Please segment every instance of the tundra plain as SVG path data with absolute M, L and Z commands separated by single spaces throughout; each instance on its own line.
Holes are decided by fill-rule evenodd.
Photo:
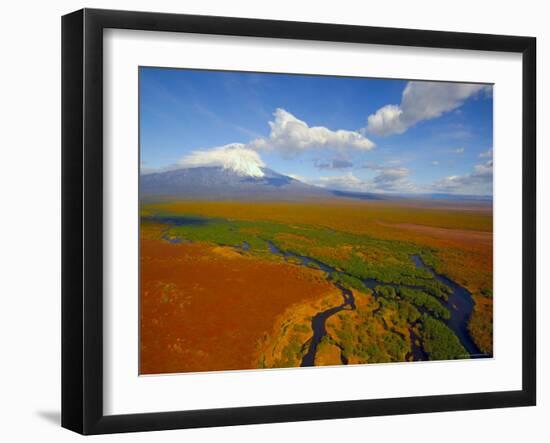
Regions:
M 493 356 L 493 268 L 492 203 L 399 199 L 379 201 L 340 198 L 301 202 L 269 201 L 222 201 L 174 200 L 141 204 L 140 305 L 140 373 L 146 374 L 398 362 L 418 360 L 439 360 Z

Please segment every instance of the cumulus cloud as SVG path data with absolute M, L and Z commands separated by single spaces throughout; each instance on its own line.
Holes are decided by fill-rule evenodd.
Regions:
M 369 115 L 367 121 L 367 126 L 366 131 L 373 134 L 382 136 L 387 135 L 404 133 L 408 127 L 406 123 L 406 119 L 402 117 L 403 113 L 403 109 L 397 105 L 387 105 L 375 111 L 376 113 Z
M 260 177 L 264 175 L 261 169 L 266 166 L 258 153 L 262 151 L 275 151 L 287 157 L 293 157 L 308 150 L 317 149 L 331 149 L 341 153 L 349 150 L 368 151 L 374 147 L 374 143 L 358 132 L 345 130 L 338 130 L 334 131 L 324 127 L 311 127 L 305 122 L 283 109 L 277 108 L 273 114 L 274 120 L 269 122 L 270 134 L 266 137 L 257 138 L 248 143 L 235 143 L 207 149 L 195 150 L 181 159 L 175 167 L 221 166 L 226 169 L 230 169 L 242 175 Z M 334 159 L 328 162 L 318 164 L 320 169 L 343 169 L 353 166 L 350 161 L 338 159 Z
M 333 159 L 328 161 L 323 161 L 315 160 L 315 166 L 319 169 L 323 170 L 324 169 L 336 169 L 334 170 L 350 168 L 354 165 L 351 161 L 343 159 Z
M 470 173 L 462 175 L 449 176 L 435 182 L 432 187 L 434 191 L 439 192 L 462 194 L 489 195 L 492 195 L 493 183 L 493 160 L 488 160 L 487 162 L 475 165 L 473 171 Z
M 372 180 L 375 189 L 381 191 L 399 192 L 412 191 L 414 190 L 414 186 L 409 179 L 410 169 L 403 167 L 391 167 L 375 165 L 366 165 L 365 168 L 376 171 L 377 173 Z
M 354 191 L 358 192 L 370 190 L 370 184 L 366 181 L 364 181 L 356 177 L 352 172 L 348 172 L 347 174 L 339 176 L 320 177 L 311 183 L 316 185 L 322 187 L 335 190 Z
M 470 97 L 475 95 L 481 91 L 487 92 L 492 87 L 487 85 L 456 83 L 410 81 L 405 88 L 399 105 L 389 104 L 379 109 L 368 117 L 366 132 L 376 135 L 383 136 L 403 133 L 410 127 L 421 121 L 436 118 L 447 112 L 457 109 Z
M 441 192 L 455 194 L 488 195 L 492 195 L 493 181 L 493 160 L 488 161 L 475 165 L 472 172 L 462 175 L 449 176 L 435 182 L 430 186 L 417 186 L 410 179 L 410 169 L 403 167 L 382 166 L 375 164 L 367 164 L 363 167 L 376 173 L 373 178 L 362 179 L 349 172 L 343 175 L 322 177 L 310 183 L 330 189 L 359 192 L 402 193 L 429 192 Z
M 269 122 L 270 132 L 268 136 L 257 138 L 248 143 L 235 143 L 207 149 L 195 150 L 181 159 L 175 167 L 221 166 L 226 169 L 230 169 L 242 175 L 260 177 L 264 175 L 262 168 L 266 166 L 258 153 L 262 151 L 275 151 L 286 157 L 293 157 L 308 150 L 317 149 L 333 150 L 342 153 L 349 150 L 368 151 L 374 147 L 374 143 L 358 132 L 345 130 L 338 130 L 334 131 L 322 126 L 311 127 L 305 122 L 299 119 L 284 109 L 278 108 L 273 114 L 274 120 Z M 351 162 L 337 158 L 327 162 L 318 164 L 319 169 L 343 169 L 353 166 Z
M 266 166 L 257 152 L 242 144 L 238 143 L 234 143 L 206 150 L 197 150 L 192 152 L 184 157 L 178 162 L 178 166 L 186 168 L 193 167 L 203 167 L 214 166 L 232 170 L 238 174 L 245 176 L 262 177 L 264 174 L 261 168 Z
M 493 150 L 491 147 L 490 149 L 486 151 L 479 154 L 479 157 L 482 158 L 492 158 L 493 156 Z
M 273 114 L 275 120 L 268 122 L 271 130 L 268 137 L 260 138 L 253 141 L 249 144 L 250 148 L 258 150 L 276 150 L 287 156 L 293 156 L 307 150 L 324 148 L 337 150 L 341 151 L 349 149 L 363 151 L 367 151 L 371 149 L 375 146 L 373 142 L 360 133 L 355 131 L 342 130 L 342 129 L 334 131 L 322 126 L 311 127 L 305 122 L 297 118 L 286 110 L 279 108 Z
M 350 172 L 343 175 L 335 176 L 328 176 L 320 177 L 309 183 L 326 188 L 335 190 L 361 192 L 414 192 L 415 188 L 413 184 L 408 179 L 410 171 L 406 168 L 398 167 L 389 167 L 374 165 L 366 165 L 365 168 L 375 171 L 376 175 L 371 178 L 362 179 Z

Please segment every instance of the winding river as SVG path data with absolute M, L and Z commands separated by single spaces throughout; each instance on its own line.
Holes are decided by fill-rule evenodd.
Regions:
M 472 358 L 487 357 L 479 349 L 473 341 L 468 331 L 468 322 L 473 310 L 474 303 L 470 292 L 466 289 L 447 277 L 437 273 L 423 262 L 420 256 L 415 254 L 410 257 L 416 267 L 429 271 L 435 279 L 448 286 L 451 290 L 447 300 L 439 300 L 443 305 L 449 309 L 451 315 L 449 320 L 445 322 L 458 338 Z M 326 335 L 326 321 L 332 316 L 343 310 L 355 310 L 355 299 L 352 291 L 339 284 L 332 282 L 340 290 L 342 297 L 342 303 L 314 315 L 311 322 L 312 336 L 304 345 L 307 349 L 301 361 L 301 366 L 314 366 L 317 349 L 322 340 Z M 316 259 L 280 249 L 272 242 L 264 239 L 267 243 L 271 253 L 296 260 L 300 265 L 310 267 L 314 266 L 325 272 L 328 280 L 333 273 L 344 273 Z M 197 217 L 151 217 L 162 223 L 178 225 L 200 225 L 208 223 L 208 219 Z M 411 343 L 411 350 L 407 356 L 416 360 L 427 360 L 428 356 L 421 345 L 416 344 L 419 340 L 411 328 L 409 332 Z M 377 296 L 375 289 L 377 285 L 384 285 L 396 288 L 400 286 L 416 289 L 424 289 L 420 286 L 402 285 L 386 283 L 370 278 L 362 281 Z M 172 243 L 179 243 L 187 241 L 179 237 L 169 237 L 165 231 L 163 239 Z M 250 248 L 249 243 L 245 241 L 240 245 L 234 246 L 247 252 Z M 342 364 L 348 364 L 343 357 Z
M 468 322 L 473 311 L 474 303 L 471 293 L 466 289 L 447 277 L 437 273 L 430 267 L 424 263 L 419 255 L 412 255 L 411 257 L 416 267 L 428 270 L 434 277 L 437 280 L 449 287 L 452 291 L 449 295 L 447 300 L 442 303 L 450 310 L 451 316 L 446 323 L 453 331 L 457 336 L 464 347 L 469 353 L 471 358 L 476 358 L 487 357 L 480 350 L 474 342 L 471 337 L 468 330 Z
M 471 358 L 477 358 L 486 357 L 473 341 L 468 331 L 468 322 L 473 310 L 474 303 L 470 292 L 447 277 L 437 273 L 423 262 L 419 255 L 412 255 L 411 258 L 416 267 L 428 270 L 434 278 L 449 287 L 452 291 L 448 296 L 448 300 L 439 300 L 443 305 L 449 309 L 451 315 L 449 320 L 444 322 L 453 331 L 469 354 Z M 326 320 L 344 309 L 355 310 L 355 302 L 353 292 L 336 283 L 342 294 L 343 303 L 318 313 L 312 318 L 311 327 L 313 334 L 311 339 L 306 343 L 307 351 L 302 360 L 301 366 L 314 366 L 317 349 L 321 341 L 327 334 L 326 327 Z M 316 259 L 280 249 L 273 242 L 267 241 L 270 252 L 288 258 L 295 258 L 301 265 L 309 267 L 313 265 L 323 270 L 328 278 L 335 272 L 343 273 Z M 428 356 L 422 347 L 416 344 L 418 338 L 411 328 L 409 332 L 412 345 L 410 355 L 415 361 L 427 360 Z M 401 285 L 386 283 L 371 278 L 363 280 L 364 284 L 373 291 L 376 297 L 375 286 L 380 285 L 391 286 L 395 288 L 402 286 L 414 289 L 422 289 L 422 286 Z
M 336 285 L 341 292 L 344 301 L 339 305 L 320 312 L 313 316 L 311 324 L 311 328 L 313 333 L 312 338 L 306 343 L 307 347 L 307 351 L 302 359 L 301 364 L 302 367 L 315 365 L 315 358 L 318 346 L 327 333 L 326 328 L 326 322 L 328 318 L 345 309 L 355 310 L 355 300 L 352 291 L 338 284 Z M 291 257 L 297 259 L 299 263 L 305 266 L 309 266 L 314 265 L 326 273 L 328 279 L 336 270 L 328 265 L 310 257 L 300 255 L 287 251 L 280 250 L 272 241 L 267 241 L 270 252 L 287 258 Z

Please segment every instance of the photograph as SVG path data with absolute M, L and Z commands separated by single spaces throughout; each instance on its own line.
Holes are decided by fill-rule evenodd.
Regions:
M 456 7 L 435 0 L 378 2 L 222 1 L 28 1 L 3 4 L 1 91 L 2 127 L 3 280 L 2 354 L 0 442 L 90 442 L 329 443 L 358 437 L 385 442 L 462 443 L 467 439 L 498 443 L 544 441 L 550 434 L 550 383 L 544 382 L 550 363 L 550 325 L 544 314 L 550 292 L 550 193 L 550 154 L 544 156 L 542 139 L 550 140 L 550 87 L 542 88 L 550 67 L 550 28 L 543 3 L 532 0 L 503 4 L 467 0 Z
M 317 75 L 298 73 L 243 72 L 139 66 L 139 374 L 144 375 L 392 363 L 413 364 L 420 361 L 493 358 L 493 84 Z

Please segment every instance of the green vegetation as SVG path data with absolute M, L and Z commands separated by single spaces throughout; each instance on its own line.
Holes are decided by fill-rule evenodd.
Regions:
M 375 287 L 375 291 L 378 295 L 387 299 L 395 299 L 397 296 L 396 290 L 393 287 L 389 286 L 380 286 L 380 285 Z
M 289 225 L 273 222 L 212 219 L 205 219 L 206 223 L 170 225 L 166 233 L 170 238 L 179 238 L 191 241 L 201 241 L 226 246 L 241 247 L 247 241 L 252 252 L 260 253 L 269 251 L 269 241 L 281 249 L 300 255 L 311 257 L 358 279 L 376 279 L 382 282 L 415 286 L 421 286 L 433 295 L 444 298 L 449 289 L 433 278 L 429 271 L 416 267 L 410 259 L 410 255 L 427 252 L 417 245 L 400 241 L 382 240 L 367 236 L 348 233 L 311 225 Z M 158 214 L 160 220 L 164 217 L 169 217 L 171 221 L 177 218 L 174 214 Z M 196 217 L 191 215 L 180 216 L 182 219 Z
M 448 296 L 452 291 L 449 287 L 437 280 L 433 279 L 412 279 L 404 279 L 400 284 L 409 286 L 413 286 L 422 287 L 423 290 L 431 295 L 444 300 L 448 300 Z
M 420 317 L 420 313 L 412 304 L 407 301 L 400 301 L 398 307 L 399 316 L 401 320 L 411 325 L 415 324 Z
M 330 280 L 337 284 L 349 289 L 353 289 L 364 292 L 367 289 L 363 282 L 359 279 L 355 277 L 346 274 L 340 273 L 334 273 L 330 276 Z
M 446 320 L 450 319 L 450 313 L 448 309 L 441 305 L 439 301 L 433 297 L 420 290 L 399 286 L 397 290 L 391 286 L 383 286 L 379 285 L 375 287 L 375 291 L 379 296 L 389 300 L 393 300 L 399 298 L 410 302 L 418 308 L 422 308 L 430 312 L 437 318 L 442 318 Z
M 463 359 L 469 357 L 468 353 L 462 345 L 454 333 L 442 322 L 424 314 L 421 319 L 422 325 L 422 333 L 424 350 L 428 353 L 431 360 Z
M 425 269 L 416 267 L 410 257 L 415 254 L 420 255 L 425 263 L 435 268 L 440 264 L 433 249 L 404 241 L 382 239 L 354 233 L 340 231 L 317 225 L 286 224 L 268 221 L 231 220 L 208 218 L 202 222 L 176 225 L 173 221 L 177 216 L 170 214 L 160 214 L 169 217 L 171 222 L 163 232 L 166 237 L 246 249 L 247 253 L 263 258 L 277 259 L 270 251 L 270 243 L 280 250 L 312 258 L 337 270 L 328 277 L 335 284 L 354 291 L 356 298 L 371 293 L 363 281 L 373 278 L 382 283 L 375 288 L 376 298 L 372 298 L 373 305 L 368 308 L 358 305 L 356 311 L 341 311 L 337 316 L 339 320 L 333 327 L 327 343 L 337 346 L 351 363 L 405 361 L 405 356 L 410 350 L 409 330 L 415 328 L 426 352 L 431 360 L 465 358 L 468 354 L 450 328 L 442 320 L 450 319 L 450 311 L 438 301 L 447 299 L 452 290 L 434 278 L 432 273 Z M 306 348 L 303 337 L 310 329 L 310 324 L 294 323 L 290 331 L 294 331 L 276 361 L 275 367 L 298 367 Z M 298 257 L 285 257 L 289 263 L 303 264 Z M 310 262 L 308 266 L 319 269 L 318 265 Z M 483 295 L 490 294 L 489 289 L 481 291 Z M 288 324 L 281 333 L 286 335 Z
M 427 310 L 437 318 L 442 318 L 446 320 L 450 320 L 450 313 L 448 309 L 441 305 L 439 301 L 433 297 L 420 290 L 412 289 L 403 287 L 399 287 L 399 296 L 404 299 L 409 301 L 419 308 L 423 308 Z
M 194 241 L 206 242 L 226 246 L 242 247 L 245 241 L 249 244 L 251 250 L 267 250 L 267 244 L 257 236 L 243 230 L 241 224 L 237 222 L 230 222 L 223 220 L 213 219 L 209 220 L 203 224 L 193 224 L 169 227 L 168 236 Z
M 406 337 L 395 328 L 395 323 L 391 318 L 395 313 L 395 303 L 379 299 L 383 306 L 375 316 L 370 308 L 359 305 L 356 311 L 348 312 L 342 311 L 338 316 L 339 322 L 329 328 L 333 340 L 342 350 L 343 355 L 351 362 L 360 363 L 380 363 L 396 361 L 404 361 L 406 353 L 410 350 Z M 387 316 L 390 321 L 385 321 Z
M 299 335 L 291 335 L 291 336 L 288 342 L 284 347 L 279 358 L 275 360 L 272 367 L 283 368 L 287 368 L 300 366 L 301 359 L 303 356 L 303 347 L 300 340 Z M 265 360 L 265 356 L 261 356 L 259 364 L 259 368 L 263 368 L 267 367 Z

